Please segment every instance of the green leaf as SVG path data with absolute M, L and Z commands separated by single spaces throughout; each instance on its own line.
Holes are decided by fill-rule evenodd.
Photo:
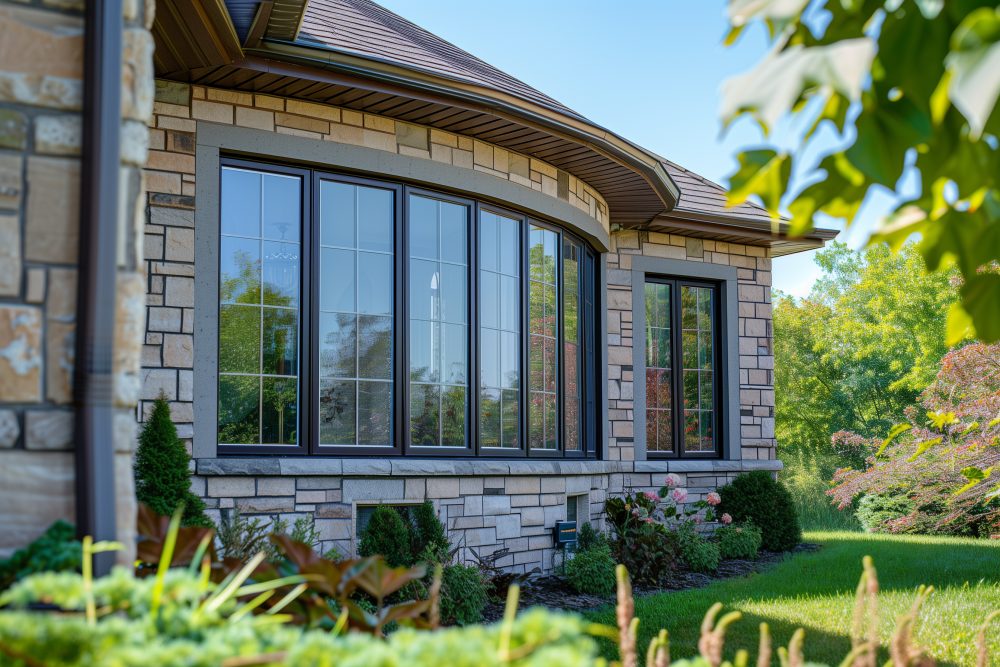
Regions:
M 954 412 L 930 411 L 926 415 L 928 420 L 932 427 L 939 431 L 943 431 L 948 426 L 958 423 L 959 421 L 955 413 Z
M 914 454 L 907 459 L 908 462 L 913 462 L 925 453 L 932 447 L 941 443 L 944 438 L 941 437 L 925 440 L 917 443 L 917 448 Z
M 969 482 L 954 492 L 954 495 L 959 495 L 973 488 L 990 477 L 993 470 L 993 466 L 983 469 L 973 466 L 962 468 L 961 473 Z
M 961 287 L 962 305 L 963 309 L 967 311 L 972 321 L 976 337 L 984 342 L 989 343 L 1000 341 L 1000 287 L 1000 275 L 993 273 L 982 273 L 966 279 L 965 284 Z
M 875 454 L 876 458 L 881 456 L 888 446 L 899 437 L 899 436 L 913 428 L 911 424 L 907 423 L 901 423 L 893 426 L 890 430 L 887 436 L 883 441 L 880 447 Z
M 947 315 L 946 336 L 946 344 L 949 346 L 955 346 L 967 340 L 975 338 L 975 329 L 972 318 L 960 303 L 954 303 L 949 307 Z
M 772 150 L 753 150 L 738 154 L 739 169 L 729 177 L 730 187 L 727 197 L 727 205 L 734 206 L 746 201 L 751 195 L 757 194 L 774 219 L 778 219 L 781 198 L 787 187 L 791 169 L 791 158 L 785 154 L 779 154 Z
M 961 23 L 952 35 L 951 52 L 946 59 L 948 70 L 953 74 L 949 90 L 949 97 L 969 123 L 973 138 L 979 137 L 995 107 L 1000 91 L 1000 8 L 983 7 L 970 13 Z

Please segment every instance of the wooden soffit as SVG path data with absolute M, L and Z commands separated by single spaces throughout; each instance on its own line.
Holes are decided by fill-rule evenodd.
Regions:
M 225 65 L 238 61 L 243 57 L 242 47 L 223 0 L 158 0 L 152 32 L 155 44 L 154 61 L 156 72 L 174 72 Z

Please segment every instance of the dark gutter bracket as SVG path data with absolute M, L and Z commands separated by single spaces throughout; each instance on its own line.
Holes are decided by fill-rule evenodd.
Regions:
M 123 16 L 122 0 L 100 0 L 86 3 L 85 20 L 84 88 L 81 183 L 80 235 L 74 378 L 76 518 L 78 535 L 91 535 L 95 540 L 114 540 L 116 536 L 112 367 L 115 329 L 118 213 L 120 147 Z M 107 573 L 114 561 L 114 553 L 107 552 L 95 557 L 95 575 Z

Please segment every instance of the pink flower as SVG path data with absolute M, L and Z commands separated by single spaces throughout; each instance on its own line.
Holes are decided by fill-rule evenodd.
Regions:
M 645 521 L 645 523 L 649 524 L 653 523 L 653 519 L 651 517 L 647 517 L 644 521 Z
M 707 504 L 711 506 L 718 506 L 721 502 L 721 498 L 718 493 L 714 492 L 707 493 L 706 500 Z
M 730 514 L 726 513 L 724 513 L 721 517 L 721 521 L 724 525 L 728 525 L 732 523 L 733 520 Z
M 645 493 L 644 491 L 644 496 L 648 499 L 653 502 L 658 502 L 660 497 L 656 494 L 650 491 L 646 491 Z
M 675 488 L 680 484 L 680 480 L 679 476 L 673 473 L 671 473 L 666 476 L 664 484 L 669 488 Z
M 688 494 L 686 489 L 676 488 L 671 494 L 671 498 L 677 503 L 684 503 L 687 499 Z

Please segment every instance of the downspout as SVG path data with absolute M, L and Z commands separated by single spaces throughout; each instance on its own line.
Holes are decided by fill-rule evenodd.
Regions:
M 113 361 L 116 302 L 117 242 L 119 207 L 119 191 L 123 14 L 122 0 L 101 0 L 86 2 L 82 142 L 80 231 L 74 379 L 75 433 L 76 468 L 75 473 L 77 530 L 80 536 L 89 535 L 96 540 L 114 540 L 116 535 L 113 414 Z M 113 553 L 104 553 L 95 558 L 95 574 L 107 573 L 114 561 Z

